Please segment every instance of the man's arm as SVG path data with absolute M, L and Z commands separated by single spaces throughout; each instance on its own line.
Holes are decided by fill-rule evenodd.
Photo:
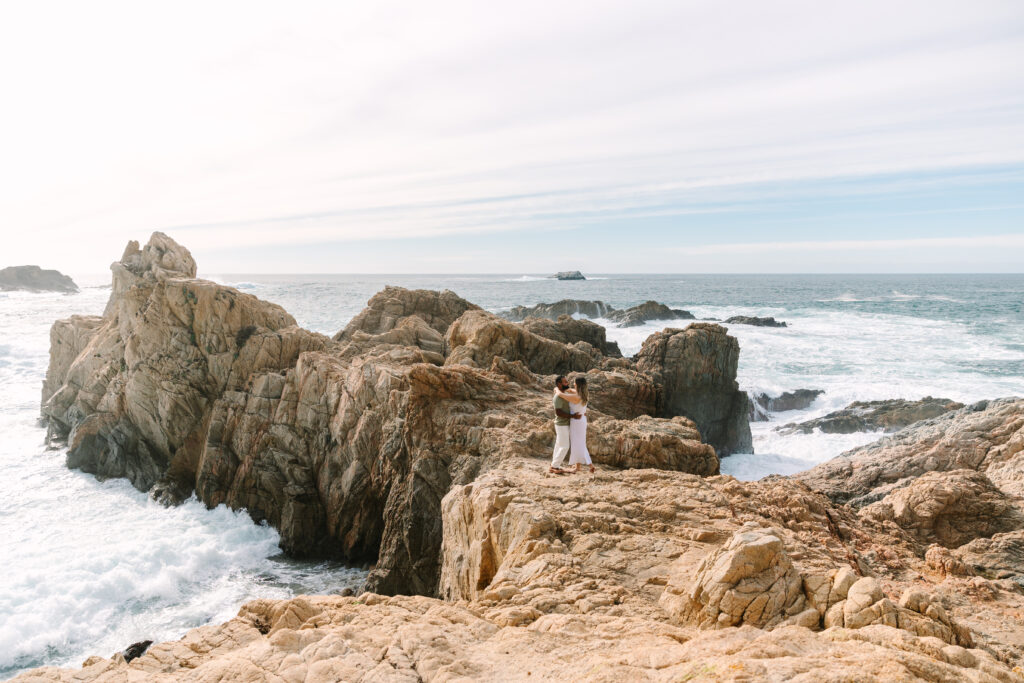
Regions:
M 579 419 L 583 415 L 579 413 L 570 413 L 563 411 L 560 409 L 555 409 L 556 416 L 562 418 Z

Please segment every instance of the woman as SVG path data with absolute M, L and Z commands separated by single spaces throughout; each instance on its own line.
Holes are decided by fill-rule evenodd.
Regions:
M 571 413 L 583 415 L 579 418 L 570 420 L 570 454 L 569 463 L 575 465 L 574 473 L 578 473 L 582 464 L 588 465 L 591 473 L 595 472 L 586 442 L 587 423 L 586 410 L 589 396 L 585 377 L 576 377 L 575 382 L 575 391 L 571 390 L 564 391 L 556 390 L 557 395 L 569 402 Z

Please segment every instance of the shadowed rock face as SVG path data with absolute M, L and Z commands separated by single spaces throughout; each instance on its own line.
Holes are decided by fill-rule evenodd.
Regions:
M 810 433 L 817 429 L 826 433 L 849 433 L 881 430 L 893 432 L 919 421 L 936 417 L 950 411 L 963 408 L 963 404 L 942 398 L 933 398 L 929 396 L 916 401 L 897 399 L 877 401 L 855 402 L 843 409 L 829 414 L 823 417 L 801 423 L 787 424 L 777 429 L 786 433 Z
M 551 391 L 555 374 L 586 373 L 593 391 L 589 445 L 595 462 L 614 467 L 668 468 L 707 476 L 718 473 L 718 458 L 689 418 L 661 408 L 664 387 L 688 379 L 671 373 L 672 363 L 706 361 L 673 357 L 657 379 L 627 359 L 609 357 L 580 336 L 602 343 L 604 330 L 583 320 L 540 324 L 547 335 L 576 340 L 566 344 L 492 315 L 451 293 L 385 288 L 334 340 L 300 329 L 280 307 L 220 285 L 195 278 L 195 263 L 186 250 L 158 232 L 142 250 L 133 242 L 113 267 L 114 281 L 105 316 L 57 321 L 52 332 L 51 362 L 43 395 L 43 412 L 55 434 L 69 437 L 68 464 L 102 476 L 122 476 L 164 503 L 178 503 L 193 492 L 210 507 L 224 503 L 280 530 L 282 549 L 294 556 L 332 556 L 377 562 L 367 584 L 379 592 L 436 593 L 440 566 L 441 499 L 452 486 L 463 485 L 507 460 L 551 457 Z
M 0 269 L 0 291 L 20 290 L 35 292 L 48 292 L 77 293 L 79 289 L 72 279 L 56 270 L 46 270 L 34 265 L 14 266 Z
M 664 389 L 659 406 L 659 416 L 684 415 L 695 422 L 706 442 L 712 444 L 721 456 L 739 452 L 752 452 L 752 440 L 748 419 L 748 401 L 746 393 L 739 390 L 735 379 L 740 347 L 735 338 L 727 335 L 725 328 L 713 323 L 693 323 L 684 330 L 669 328 L 650 336 L 635 357 L 638 370 L 652 376 Z

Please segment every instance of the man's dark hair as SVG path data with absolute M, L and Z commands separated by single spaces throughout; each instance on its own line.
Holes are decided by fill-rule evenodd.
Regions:
M 560 375 L 556 377 L 555 382 L 555 386 L 558 387 L 564 379 L 566 381 L 566 377 L 562 375 Z

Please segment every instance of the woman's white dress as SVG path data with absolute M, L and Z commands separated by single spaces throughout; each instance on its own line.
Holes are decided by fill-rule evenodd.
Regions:
M 582 413 L 583 417 L 576 419 L 570 419 L 570 452 L 569 465 L 579 464 L 588 465 L 592 464 L 591 458 L 586 443 L 587 421 L 586 414 L 586 406 L 575 403 L 570 403 L 570 412 L 574 414 L 577 413 Z

